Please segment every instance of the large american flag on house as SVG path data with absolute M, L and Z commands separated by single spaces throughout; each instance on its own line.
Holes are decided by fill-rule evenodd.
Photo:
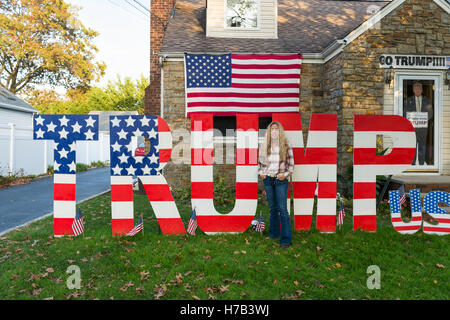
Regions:
M 263 116 L 269 116 L 274 112 L 299 112 L 299 94 L 302 54 L 224 54 L 220 55 L 200 54 L 189 54 L 185 53 L 186 117 L 193 113 L 211 113 L 224 116 L 234 115 L 238 113 L 257 113 Z

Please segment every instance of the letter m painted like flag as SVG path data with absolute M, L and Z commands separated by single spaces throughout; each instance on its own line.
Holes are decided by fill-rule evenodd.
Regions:
M 320 232 L 336 232 L 336 204 L 337 188 L 336 184 L 337 170 L 337 114 L 313 114 L 311 117 L 306 148 L 304 147 L 300 113 L 287 114 L 279 113 L 273 113 L 273 120 L 281 123 L 293 150 L 295 163 L 292 178 L 292 183 L 294 203 L 295 230 L 309 230 L 311 226 L 315 194 L 317 189 L 318 193 L 316 227 Z

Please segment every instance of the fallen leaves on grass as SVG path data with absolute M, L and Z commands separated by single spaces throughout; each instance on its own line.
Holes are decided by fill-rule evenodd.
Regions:
M 41 292 L 43 289 L 44 288 L 38 288 L 40 289 L 35 289 L 32 291 L 32 295 L 34 296 L 38 296 Z
M 314 284 L 319 288 L 324 288 L 324 285 L 319 282 L 318 280 L 314 280 Z
M 182 282 L 183 275 L 180 273 L 178 273 L 175 275 L 177 284 L 180 285 Z
M 287 295 L 283 296 L 282 299 L 293 300 L 299 300 L 302 294 L 303 295 L 305 292 L 301 290 L 296 290 L 296 293 L 298 294 Z
M 447 266 L 438 263 L 437 265 L 436 263 L 436 267 L 440 269 L 445 269 L 446 267 Z
M 159 286 L 157 286 L 154 288 L 154 292 L 156 292 L 154 296 L 155 299 L 158 300 L 165 295 L 168 291 L 167 287 L 163 284 Z
M 120 290 L 124 292 L 128 290 L 128 288 L 134 286 L 134 285 L 131 280 L 130 281 L 120 288 Z
M 139 295 L 141 294 L 141 291 L 145 291 L 145 288 L 143 287 L 138 287 L 134 290 L 136 290 L 136 294 Z
M 41 276 L 40 274 L 31 274 L 30 279 L 29 277 L 28 281 L 40 280 Z
M 149 272 L 144 270 L 145 271 L 141 271 L 140 274 L 141 277 L 139 278 L 144 281 L 148 280 L 149 274 Z
M 66 299 L 75 298 L 81 297 L 82 296 L 86 294 L 86 292 L 85 291 L 81 292 L 75 291 L 74 292 L 70 294 L 67 297 L 66 295 Z
M 227 286 L 220 286 L 219 290 L 222 294 L 228 291 L 229 291 L 229 285 L 225 285 Z
M 242 280 L 234 280 L 226 278 L 221 280 L 225 283 L 233 282 L 231 283 L 236 284 L 243 285 L 244 281 Z

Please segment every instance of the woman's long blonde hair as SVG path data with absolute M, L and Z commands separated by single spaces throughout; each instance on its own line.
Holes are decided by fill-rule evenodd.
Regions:
M 273 121 L 268 125 L 266 133 L 264 149 L 267 157 L 271 154 L 271 129 L 272 125 L 277 124 L 279 128 L 279 150 L 280 162 L 284 162 L 286 161 L 289 144 L 287 139 L 282 125 L 277 121 Z

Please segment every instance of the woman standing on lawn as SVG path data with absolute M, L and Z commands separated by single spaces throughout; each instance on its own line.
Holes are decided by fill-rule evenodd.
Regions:
M 282 248 L 288 248 L 292 243 L 292 233 L 289 214 L 287 208 L 288 176 L 293 173 L 294 165 L 293 152 L 286 137 L 282 125 L 278 122 L 274 121 L 269 124 L 266 134 L 265 141 L 262 149 L 260 149 L 258 172 L 263 181 L 268 201 L 270 211 L 269 232 L 269 238 L 280 238 L 280 243 Z M 280 228 L 280 219 L 281 221 L 281 231 Z

